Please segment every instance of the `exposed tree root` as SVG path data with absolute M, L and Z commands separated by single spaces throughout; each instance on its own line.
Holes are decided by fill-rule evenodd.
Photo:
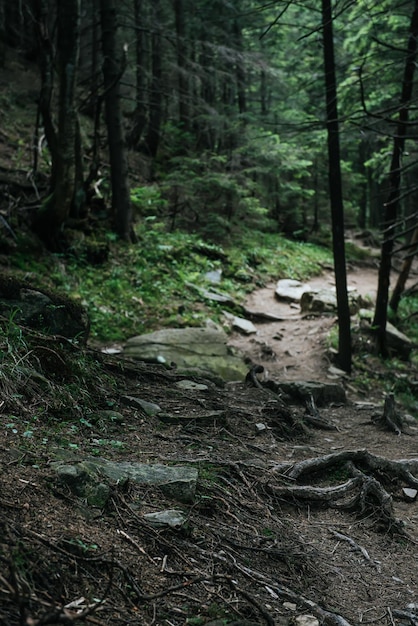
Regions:
M 371 474 L 376 474 L 380 478 L 385 474 L 392 480 L 396 478 L 411 487 L 417 488 L 418 480 L 411 472 L 410 467 L 415 467 L 416 461 L 393 461 L 371 454 L 365 450 L 346 451 L 306 460 L 296 463 L 282 463 L 274 467 L 275 473 L 279 473 L 282 477 L 295 481 L 312 474 L 327 473 L 327 470 L 335 470 L 335 466 L 341 466 L 353 477 L 344 483 L 333 486 L 319 487 L 308 485 L 276 485 L 269 481 L 265 487 L 268 492 L 278 498 L 292 502 L 309 501 L 317 504 L 321 503 L 355 512 L 362 516 L 370 516 L 387 532 L 401 534 L 407 536 L 402 521 L 396 518 L 394 513 L 392 497 L 385 489 L 380 480 Z

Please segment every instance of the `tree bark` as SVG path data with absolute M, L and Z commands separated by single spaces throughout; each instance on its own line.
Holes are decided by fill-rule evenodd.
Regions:
M 78 120 L 75 102 L 75 92 L 80 40 L 80 0 L 68 0 L 61 4 L 57 13 L 57 67 L 59 83 L 58 130 L 55 135 L 50 114 L 50 101 L 52 90 L 52 55 L 50 50 L 46 50 L 44 73 L 45 83 L 43 84 L 44 90 L 40 95 L 46 99 L 41 101 L 42 113 L 48 138 L 52 143 L 51 155 L 53 161 L 51 194 L 44 202 L 35 219 L 35 229 L 51 248 L 55 249 L 59 248 L 57 237 L 60 229 L 68 217 L 75 202 L 79 202 L 77 181 L 79 177 L 79 158 L 80 144 Z M 41 2 L 41 12 L 45 11 L 47 3 Z M 46 36 L 47 49 L 50 43 Z
M 386 341 L 387 310 L 389 297 L 390 275 L 393 249 L 395 237 L 396 223 L 398 215 L 401 178 L 402 157 L 404 149 L 410 103 L 413 93 L 413 80 L 417 55 L 418 17 L 418 0 L 416 0 L 410 26 L 410 35 L 408 41 L 407 54 L 403 77 L 398 124 L 395 132 L 389 178 L 390 191 L 385 207 L 383 219 L 384 233 L 384 238 L 381 249 L 381 257 L 379 269 L 378 286 L 373 324 L 375 331 L 377 352 L 384 357 L 389 356 Z
M 190 99 L 189 90 L 189 82 L 187 72 L 187 54 L 186 31 L 185 8 L 185 4 L 184 0 L 174 0 L 175 20 L 176 27 L 177 51 L 178 81 L 179 118 L 181 129 L 187 132 L 190 127 L 189 104 Z
M 418 227 L 414 231 L 410 244 L 411 247 L 408 255 L 404 261 L 396 284 L 389 303 L 391 309 L 395 312 L 397 312 L 400 300 L 405 287 L 406 282 L 408 278 L 414 257 L 417 249 L 418 241 Z
M 351 369 L 351 338 L 350 315 L 347 290 L 344 233 L 344 213 L 342 193 L 340 158 L 339 131 L 336 80 L 334 52 L 331 0 L 322 0 L 322 16 L 325 78 L 326 94 L 327 128 L 329 166 L 329 189 L 330 193 L 333 243 L 333 249 L 336 289 L 339 333 L 339 340 L 338 363 L 340 368 L 349 373 Z
M 133 123 L 132 128 L 127 139 L 129 147 L 134 149 L 138 149 L 147 123 L 146 87 L 147 51 L 147 36 L 144 26 L 146 22 L 146 9 L 143 0 L 134 0 L 134 22 L 136 34 L 135 46 L 136 60 L 136 89 L 135 93 L 136 103 L 135 111 L 133 115 Z
M 122 118 L 122 112 L 120 98 L 120 80 L 124 71 L 124 61 L 120 56 L 117 40 L 117 20 L 115 0 L 100 0 L 100 13 L 102 33 L 103 69 L 105 96 L 105 118 L 107 127 L 111 176 L 112 200 L 112 210 L 117 234 L 126 241 L 132 241 L 132 210 L 128 182 L 128 166 Z
M 160 0 L 154 0 L 153 6 L 154 14 L 154 19 L 153 30 L 151 40 L 151 64 L 152 74 L 150 94 L 149 107 L 150 112 L 149 117 L 149 123 L 146 140 L 146 146 L 149 154 L 153 159 L 157 155 L 160 139 L 160 135 L 163 111 L 162 108 L 162 60 L 160 20 L 161 16 L 161 5 Z

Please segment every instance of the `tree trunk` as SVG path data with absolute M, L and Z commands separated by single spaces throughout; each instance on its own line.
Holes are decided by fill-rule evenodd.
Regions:
M 145 100 L 146 89 L 147 37 L 144 26 L 146 14 L 146 10 L 143 0 L 134 0 L 134 20 L 136 35 L 135 51 L 136 55 L 136 104 L 135 111 L 133 115 L 133 122 L 132 129 L 127 140 L 130 147 L 134 149 L 138 149 L 147 121 L 147 108 Z
M 36 26 L 39 46 L 39 59 L 41 79 L 41 85 L 38 106 L 38 117 L 36 125 L 35 136 L 36 145 L 35 148 L 34 169 L 35 173 L 37 169 L 37 157 L 38 131 L 40 123 L 40 118 L 42 118 L 46 140 L 51 157 L 50 190 L 54 189 L 56 178 L 57 150 L 57 142 L 56 131 L 52 120 L 51 105 L 54 78 L 53 61 L 53 45 L 50 37 L 48 25 L 48 4 L 47 0 L 37 0 L 34 6 Z
M 329 161 L 329 188 L 330 192 L 335 276 L 339 333 L 339 346 L 338 363 L 341 369 L 349 373 L 351 369 L 351 338 L 350 315 L 347 290 L 347 283 L 345 257 L 344 230 L 344 210 L 343 205 L 340 160 L 339 129 L 333 36 L 333 30 L 331 0 L 322 0 L 322 12 L 324 59 L 326 94 L 327 124 L 328 153 Z
M 59 82 L 59 97 L 58 128 L 54 149 L 51 155 L 53 159 L 52 193 L 43 204 L 35 219 L 35 228 L 42 238 L 53 248 L 58 248 L 57 235 L 63 224 L 70 214 L 78 192 L 76 184 L 78 170 L 77 165 L 77 150 L 80 149 L 78 120 L 75 104 L 75 93 L 80 37 L 80 0 L 68 0 L 60 5 L 57 15 L 57 66 Z M 47 123 L 51 124 L 49 109 L 49 102 L 45 102 L 45 114 Z M 47 81 L 51 80 L 51 67 L 47 65 L 46 73 Z M 50 99 L 51 84 L 47 84 L 45 96 Z M 51 137 L 55 135 L 50 129 Z M 52 60 L 48 53 L 48 61 Z M 44 2 L 41 9 L 45 9 Z
M 233 23 L 234 39 L 235 39 L 237 60 L 235 64 L 236 68 L 237 94 L 238 107 L 240 115 L 244 115 L 247 111 L 246 92 L 246 78 L 245 67 L 243 57 L 242 29 L 237 18 Z
M 417 55 L 418 17 L 418 0 L 415 0 L 414 10 L 411 21 L 406 60 L 403 78 L 398 122 L 394 138 L 393 149 L 389 176 L 390 192 L 385 207 L 383 222 L 384 228 L 384 238 L 381 249 L 381 259 L 379 269 L 378 287 L 373 325 L 376 330 L 376 351 L 384 357 L 388 356 L 386 341 L 386 329 L 391 265 L 399 203 L 401 180 L 402 155 L 404 150 L 410 102 L 413 92 L 413 80 Z
M 175 19 L 176 29 L 177 51 L 178 81 L 179 119 L 182 130 L 188 131 L 190 127 L 189 104 L 190 95 L 189 94 L 189 82 L 187 72 L 187 55 L 186 32 L 185 7 L 184 0 L 174 0 Z
M 418 239 L 418 227 L 414 231 L 410 244 L 411 247 L 409 252 L 403 263 L 402 268 L 400 273 L 389 303 L 391 309 L 395 312 L 397 312 L 400 300 L 405 287 L 406 282 L 408 278 L 414 257 L 417 249 Z
M 5 0 L 0 0 L 0 67 L 4 67 L 5 62 L 6 58 L 6 33 Z
M 132 241 L 132 210 L 128 182 L 128 168 L 120 98 L 120 80 L 124 71 L 124 60 L 121 60 L 117 42 L 117 20 L 115 0 L 100 0 L 100 13 L 102 33 L 103 69 L 105 96 L 105 115 L 108 137 L 110 167 L 111 171 L 112 209 L 117 234 L 126 241 Z
M 150 111 L 149 118 L 149 125 L 146 140 L 146 146 L 149 154 L 153 159 L 157 155 L 160 139 L 160 135 L 162 119 L 162 73 L 161 26 L 160 22 L 161 16 L 161 5 L 160 0 L 154 0 L 153 4 L 154 14 L 154 19 L 153 30 L 151 40 L 151 64 L 152 74 L 150 94 L 149 107 Z

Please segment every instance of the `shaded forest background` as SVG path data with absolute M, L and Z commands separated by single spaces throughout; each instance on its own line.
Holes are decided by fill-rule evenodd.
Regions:
M 34 123 L 32 162 L 34 178 L 47 173 L 51 192 L 59 182 L 59 158 L 74 169 L 64 177 L 76 188 L 64 215 L 83 216 L 95 196 L 106 195 L 111 187 L 108 148 L 118 124 L 122 122 L 122 140 L 132 161 L 130 187 L 136 217 L 155 204 L 169 219 L 170 227 L 200 228 L 211 238 L 225 238 L 238 223 L 276 229 L 300 238 L 329 222 L 321 11 L 316 3 L 271 2 L 238 1 L 189 2 L 185 0 L 136 0 L 129 2 L 75 0 L 57 4 L 46 0 L 11 2 L 0 2 L 1 60 L 3 67 L 12 47 L 30 64 L 38 63 L 40 87 L 31 93 L 39 114 Z M 401 81 L 414 2 L 380 3 L 361 1 L 334 2 L 334 31 L 338 85 L 344 198 L 347 225 L 381 227 L 382 205 L 387 196 L 389 161 L 399 108 Z M 402 210 L 407 218 L 415 211 L 416 154 L 412 140 L 403 156 Z M 408 139 L 415 140 L 414 118 L 409 121 Z M 113 97 L 113 108 L 107 112 L 106 103 Z M 415 111 L 414 100 L 408 103 L 412 117 Z M 120 164 L 119 181 L 126 174 Z

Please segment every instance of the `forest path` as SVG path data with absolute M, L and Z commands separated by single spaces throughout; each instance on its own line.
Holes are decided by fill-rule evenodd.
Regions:
M 266 374 L 269 378 L 284 380 L 309 380 L 318 381 L 335 380 L 339 378 L 330 369 L 332 362 L 328 353 L 329 333 L 337 321 L 336 315 L 326 315 L 311 317 L 303 317 L 298 304 L 279 301 L 275 295 L 276 283 L 270 283 L 263 288 L 256 290 L 249 295 L 244 305 L 250 310 L 259 311 L 280 317 L 282 321 L 261 323 L 255 322 L 257 334 L 246 336 L 234 331 L 230 337 L 228 344 L 240 350 L 253 362 L 264 366 Z M 357 292 L 374 303 L 376 298 L 378 279 L 378 261 L 366 265 L 351 266 L 347 272 L 347 286 L 355 288 Z M 307 281 L 314 290 L 335 287 L 334 270 L 330 267 L 321 275 Z M 417 268 L 413 268 L 407 286 L 416 283 L 418 278 Z M 393 287 L 397 279 L 397 272 L 392 272 L 391 287 Z

